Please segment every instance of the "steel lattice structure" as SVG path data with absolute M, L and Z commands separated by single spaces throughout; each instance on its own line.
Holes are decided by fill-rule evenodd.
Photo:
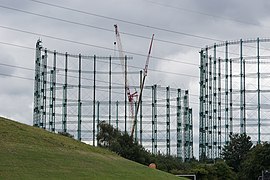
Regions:
M 255 39 L 232 41 L 228 41 L 203 48 L 200 53 L 200 87 L 199 140 L 199 153 L 200 159 L 207 158 L 211 159 L 220 157 L 223 145 L 229 143 L 229 135 L 235 133 L 245 133 L 250 136 L 254 143 L 260 143 L 263 141 L 269 141 L 270 113 L 270 75 L 269 71 L 270 67 L 270 39 L 262 39 L 259 38 Z
M 99 122 L 105 120 L 106 122 L 123 131 L 130 132 L 133 120 L 129 118 L 129 110 L 127 98 L 125 90 L 124 79 L 128 75 L 133 76 L 138 80 L 137 85 L 130 86 L 139 89 L 142 77 L 142 71 L 138 72 L 124 72 L 125 76 L 119 71 L 122 69 L 121 65 L 114 62 L 119 61 L 119 57 L 107 57 L 74 55 L 47 50 L 43 48 L 39 40 L 36 45 L 35 76 L 34 99 L 33 125 L 54 132 L 67 132 L 73 135 L 77 139 L 81 141 L 87 142 L 94 146 L 97 145 L 96 136 L 99 131 L 98 126 Z M 188 160 L 193 157 L 193 137 L 192 110 L 189 106 L 189 97 L 188 90 L 184 90 L 156 85 L 145 86 L 139 111 L 134 139 L 155 154 L 160 153 L 170 155 L 175 155 L 184 160 Z M 125 62 L 126 66 L 129 58 L 125 56 Z

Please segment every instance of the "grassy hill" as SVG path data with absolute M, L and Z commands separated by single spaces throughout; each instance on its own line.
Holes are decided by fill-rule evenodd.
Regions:
M 148 179 L 180 179 L 170 174 L 157 170 L 151 169 L 147 167 L 120 157 L 113 153 L 103 149 L 90 146 L 67 137 L 51 133 L 41 129 L 22 124 L 0 117 L 0 179 L 103 179 L 129 179 Z

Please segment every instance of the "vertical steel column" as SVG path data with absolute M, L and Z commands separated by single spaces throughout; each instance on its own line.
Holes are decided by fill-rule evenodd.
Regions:
M 119 125 L 119 118 L 118 116 L 119 112 L 118 114 L 119 107 L 119 103 L 120 102 L 116 101 L 116 128 L 118 131 Z
M 111 125 L 111 105 L 112 91 L 112 60 L 110 55 L 109 60 L 109 125 Z
M 204 154 L 208 157 L 210 156 L 209 145 L 210 140 L 209 133 L 209 79 L 208 60 L 208 47 L 206 47 L 205 52 L 205 59 L 204 57 L 205 63 L 204 61 L 205 65 L 205 90 L 204 88 L 205 94 L 205 125 L 205 131 L 206 139 L 205 146 L 206 154 Z
M 41 103 L 40 108 L 41 117 L 40 126 L 42 128 L 44 128 L 44 119 L 47 117 L 44 115 L 45 111 L 44 108 L 45 110 L 44 104 L 45 104 L 44 100 L 45 94 L 46 89 L 44 89 L 44 63 L 43 65 L 44 61 L 44 55 L 42 55 L 41 58 L 41 71 L 40 69 L 41 73 L 40 81 L 41 89 L 41 95 L 40 99 Z
M 52 101 L 53 106 L 52 111 L 52 120 L 53 124 L 52 127 L 52 131 L 55 132 L 55 109 L 56 105 L 55 107 L 56 103 L 55 105 L 56 95 L 56 51 L 54 51 L 54 55 L 53 66 L 53 90 L 52 99 L 53 103 Z
M 213 157 L 213 102 L 212 85 L 212 58 L 210 55 L 209 60 L 209 125 L 208 129 L 210 142 L 208 142 L 209 152 L 210 156 L 208 157 L 212 159 Z
M 245 133 L 244 128 L 244 124 L 243 120 L 244 112 L 243 100 L 244 96 L 243 91 L 244 93 L 243 86 L 243 42 L 241 38 L 240 40 L 240 134 Z
M 142 123 L 143 113 L 142 109 L 143 111 L 142 105 L 143 105 L 142 101 L 143 103 L 143 97 L 141 101 L 140 104 L 140 145 L 142 145 L 142 138 L 143 128 Z M 141 85 L 142 87 L 142 82 L 143 76 L 142 75 L 142 71 L 140 71 L 140 88 L 142 88 Z M 141 94 L 142 98 L 143 96 L 143 94 Z M 143 93 L 142 91 L 141 93 Z
M 45 121 L 44 119 L 45 126 L 44 124 L 44 129 L 48 129 L 46 128 L 47 124 L 47 88 L 48 78 L 47 80 L 48 76 L 47 77 L 48 73 L 47 71 L 48 71 L 47 65 L 48 61 L 48 56 L 47 49 L 45 49 L 44 66 L 44 86 L 45 94 L 44 101 L 45 105 L 44 103 L 45 110 L 44 108 L 45 112 L 44 114 L 45 116 Z
M 79 77 L 78 82 L 79 80 L 78 85 L 78 116 L 77 114 L 78 119 L 78 123 L 77 136 L 78 134 L 77 138 L 80 142 L 81 140 L 81 122 L 82 124 L 81 115 L 81 111 L 82 107 L 81 109 L 82 104 L 81 99 L 81 63 L 82 59 L 81 58 L 81 54 L 79 54 L 79 64 L 78 62 L 79 66 L 79 72 L 78 70 L 79 74 L 78 75 Z
M 207 68 L 206 64 L 208 60 L 207 56 L 206 55 L 204 50 L 203 55 L 203 94 L 202 92 L 203 96 L 203 113 L 202 130 L 203 134 L 202 132 L 203 138 L 202 136 L 203 151 L 202 156 L 204 160 L 207 156 L 207 145 L 208 147 L 207 140 L 207 128 L 206 130 L 207 116 L 206 111 L 208 110 L 206 98 L 207 96 L 207 90 L 206 86 L 207 78 Z
M 100 130 L 99 126 L 100 124 L 100 101 L 97 101 L 97 134 L 99 134 Z M 99 146 L 99 142 L 97 140 L 97 146 Z
M 153 154 L 157 154 L 157 101 L 156 97 L 157 97 L 156 91 L 157 89 L 157 85 L 153 85 L 152 88 L 152 152 Z
M 189 129 L 190 125 L 189 118 L 188 112 L 189 114 L 188 100 L 189 102 L 188 96 L 188 92 L 186 89 L 184 97 L 184 105 L 183 103 L 184 107 L 184 160 L 187 161 L 189 159 L 190 155 L 190 136 L 189 132 L 190 133 Z
M 215 159 L 217 156 L 217 75 L 216 71 L 217 67 L 216 66 L 217 62 L 216 55 L 216 43 L 214 46 L 214 57 L 213 76 L 213 81 L 214 79 L 213 86 L 213 117 L 213 155 Z
M 124 122 L 124 129 L 126 134 L 127 132 L 127 56 L 125 56 L 125 65 L 124 63 L 125 67 L 124 77 L 125 75 L 124 79 L 125 77 L 125 107 Z
M 200 117 L 199 124 L 199 155 L 200 161 L 206 155 L 205 152 L 205 126 L 204 128 L 205 120 L 205 83 L 205 72 L 204 63 L 205 57 L 204 52 L 202 49 L 200 52 L 200 110 L 199 119 Z
M 168 87 L 170 86 L 166 87 L 166 155 L 169 156 L 170 156 L 170 87 Z
M 93 84 L 94 82 L 93 87 L 93 138 L 92 136 L 93 140 L 92 138 L 93 142 L 93 146 L 95 146 L 95 130 L 96 126 L 95 121 L 96 116 L 95 118 L 96 108 L 95 110 L 96 106 L 95 108 L 96 104 L 95 105 L 96 101 L 96 55 L 94 55 L 94 68 L 93 66 L 94 72 L 94 80 Z
M 243 59 L 243 133 L 246 133 L 246 66 L 245 59 Z
M 154 154 L 154 125 L 155 121 L 153 120 L 155 120 L 154 116 L 155 112 L 155 108 L 154 97 L 154 86 L 152 86 L 152 154 Z
M 63 132 L 67 132 L 67 85 L 68 87 L 67 83 L 67 79 L 68 67 L 68 55 L 66 51 L 65 56 L 65 80 L 63 88 L 63 103 L 62 110 L 63 108 L 62 113 L 63 111 L 62 118 L 62 130 Z
M 54 74 L 53 70 L 50 70 L 50 79 L 49 77 L 50 81 L 50 90 L 49 105 L 49 131 L 52 132 L 53 118 L 53 88 L 54 90 L 53 83 L 53 72 Z
M 189 108 L 189 136 L 190 134 L 189 143 L 190 155 L 189 159 L 190 161 L 192 157 L 193 159 L 193 117 L 192 108 Z
M 258 83 L 257 90 L 258 106 L 257 104 L 258 108 L 258 144 L 262 143 L 261 142 L 261 99 L 260 90 L 261 92 L 260 87 L 260 51 L 259 46 L 260 40 L 261 39 L 257 38 L 257 79 Z
M 34 94 L 34 101 L 33 118 L 33 126 L 38 126 L 39 128 L 40 124 L 41 117 L 40 114 L 40 80 L 40 70 L 41 52 L 42 48 L 40 39 L 38 40 L 36 44 L 36 49 L 35 66 L 35 77 Z
M 44 129 L 46 129 L 46 123 L 47 111 L 46 113 L 47 106 L 47 102 L 46 104 L 47 100 L 47 49 L 45 49 L 45 53 L 42 57 L 42 109 L 41 107 L 42 111 L 42 123 L 41 127 Z
M 233 68 L 232 63 L 232 59 L 230 59 L 230 86 L 229 90 L 230 94 L 230 118 L 229 116 L 230 122 L 230 135 L 234 134 L 233 133 L 233 105 L 232 96 L 233 96 L 232 77 Z
M 221 149 L 221 60 L 219 57 L 218 62 L 218 154 L 217 152 L 218 156 L 219 157 L 220 157 Z
M 182 158 L 182 160 L 184 160 L 183 157 L 184 157 L 182 153 L 182 120 L 181 116 L 182 118 L 181 109 L 181 89 L 178 89 L 177 92 L 177 108 L 176 106 L 177 110 L 176 109 L 177 113 L 177 156 L 178 158 Z
M 154 137 L 155 141 L 154 148 L 155 154 L 157 154 L 157 106 L 158 108 L 157 101 L 157 86 L 155 83 L 154 88 L 155 93 L 154 100 L 155 105 L 155 109 L 154 113 L 155 111 L 154 120 Z
M 134 137 L 136 138 L 134 138 L 135 142 L 138 142 L 138 129 L 137 124 L 139 123 L 136 123 L 135 126 L 134 135 L 135 133 Z M 135 101 L 134 104 L 134 109 L 136 109 L 138 105 L 138 102 Z M 137 116 L 134 117 L 136 122 L 137 122 Z
M 228 82 L 229 84 L 228 79 L 228 43 L 226 40 L 225 49 L 225 144 L 228 144 L 229 142 L 229 135 L 228 131 L 229 127 L 228 120 L 229 115 L 228 100 L 229 102 L 228 97 Z

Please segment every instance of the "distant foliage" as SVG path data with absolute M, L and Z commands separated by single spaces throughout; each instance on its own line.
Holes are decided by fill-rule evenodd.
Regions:
M 136 142 L 135 143 L 129 134 L 121 132 L 109 125 L 104 121 L 99 124 L 99 132 L 97 136 L 99 146 L 110 149 L 123 157 L 148 166 L 149 164 L 154 163 L 157 165 L 157 169 L 175 174 L 191 174 L 196 175 L 196 178 L 202 180 L 230 180 L 239 179 L 243 180 L 256 179 L 261 175 L 262 171 L 270 170 L 270 144 L 266 143 L 257 145 L 252 148 L 251 138 L 245 134 L 234 134 L 230 136 L 230 142 L 223 147 L 222 158 L 224 159 L 215 159 L 217 160 L 208 159 L 206 155 L 200 161 L 200 162 L 195 159 L 187 163 L 183 163 L 181 159 L 173 156 L 168 156 L 159 153 L 156 155 L 152 154 Z
M 214 164 L 207 164 L 199 162 L 195 159 L 194 159 L 188 163 L 183 163 L 182 160 L 174 156 L 167 156 L 158 152 L 157 156 L 152 154 L 143 147 L 136 142 L 134 142 L 132 138 L 129 134 L 121 132 L 111 126 L 104 121 L 103 121 L 98 125 L 99 131 L 97 138 L 99 146 L 109 149 L 115 152 L 121 156 L 125 158 L 129 159 L 148 166 L 148 165 L 152 163 L 156 163 L 157 169 L 175 174 L 195 174 L 197 177 L 197 179 L 212 179 L 231 180 L 235 179 L 236 175 L 228 165 L 224 161 L 219 161 Z
M 230 136 L 230 140 L 229 144 L 224 146 L 222 154 L 223 158 L 227 164 L 231 167 L 232 167 L 235 172 L 239 172 L 240 170 L 240 165 L 246 157 L 252 146 L 251 138 L 245 134 L 234 134 Z
M 161 154 L 155 155 L 152 154 L 148 151 L 142 146 L 137 143 L 139 142 L 134 142 L 132 137 L 128 134 L 123 132 L 121 132 L 111 126 L 104 121 L 103 121 L 98 125 L 99 129 L 99 134 L 98 132 L 97 138 L 99 146 L 107 148 L 123 157 L 128 159 L 148 166 L 151 162 L 156 164 L 158 169 L 168 172 L 174 169 L 177 169 L 181 167 L 182 163 L 178 158 L 170 156 L 166 156 Z
M 240 178 L 241 176 L 241 179 L 257 179 L 262 173 L 262 171 L 266 171 L 266 170 L 270 171 L 270 144 L 268 143 L 262 143 L 264 144 L 259 144 L 253 147 L 248 153 L 245 159 L 242 163 L 241 165 L 241 169 L 239 175 Z
M 63 136 L 65 136 L 70 138 L 74 138 L 75 137 L 67 132 L 59 132 L 57 133 Z
M 189 174 L 196 175 L 196 178 L 202 180 L 235 180 L 237 176 L 236 177 L 236 173 L 232 170 L 232 168 L 227 165 L 223 160 L 220 160 L 212 164 L 208 164 L 196 161 L 191 162 L 187 163 L 183 163 L 183 166 L 177 170 L 175 169 L 171 171 L 171 173 L 176 174 Z
M 147 151 L 140 145 L 136 142 L 133 142 L 133 138 L 126 133 L 124 133 L 119 131 L 112 126 L 108 124 L 104 121 L 103 121 L 98 125 L 99 131 L 97 138 L 98 144 L 99 146 L 107 148 L 125 158 L 147 165 L 151 162 L 150 158 L 151 154 Z
M 112 126 L 108 124 L 104 121 L 103 121 L 98 124 L 99 132 L 97 135 L 98 146 L 107 147 L 105 148 L 110 148 L 116 144 L 118 139 L 121 135 L 121 132 L 116 129 Z
M 227 165 L 231 167 L 235 171 L 237 179 L 246 180 L 257 180 L 264 172 L 264 176 L 270 176 L 270 144 L 265 142 L 261 144 L 253 145 L 250 137 L 245 134 L 235 134 L 230 136 L 230 143 L 224 146 L 222 155 Z M 228 173 L 222 173 L 227 171 L 225 166 L 222 171 L 218 172 L 221 174 L 228 175 Z

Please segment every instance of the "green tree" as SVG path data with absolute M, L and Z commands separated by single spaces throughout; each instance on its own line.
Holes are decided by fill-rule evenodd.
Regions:
M 142 146 L 137 143 L 139 142 L 135 142 L 131 136 L 129 134 L 118 131 L 112 126 L 108 124 L 104 121 L 102 121 L 99 125 L 99 132 L 97 136 L 99 146 L 107 148 L 123 157 L 128 159 L 145 165 L 149 165 L 150 163 L 154 163 L 156 164 L 158 169 L 169 172 L 173 170 L 175 170 L 179 169 L 183 167 L 183 164 L 179 158 L 171 156 L 167 156 L 159 153 L 158 155 L 153 155 Z
M 222 180 L 231 180 L 236 179 L 236 174 L 232 169 L 232 168 L 227 165 L 224 161 L 220 160 L 215 163 L 213 167 L 215 168 L 215 177 L 216 175 L 217 179 Z
M 99 129 L 99 132 L 97 136 L 97 138 L 99 146 L 107 148 L 123 157 L 146 165 L 150 164 L 152 155 L 136 142 L 134 142 L 132 137 L 129 134 L 120 132 L 112 126 L 108 124 L 104 121 L 103 121 L 98 125 Z
M 252 146 L 251 138 L 245 134 L 232 134 L 234 135 L 230 135 L 230 140 L 229 144 L 224 146 L 222 154 L 223 158 L 227 164 L 231 167 L 232 167 L 235 172 L 239 172 L 241 163 L 245 158 L 247 154 L 250 150 Z
M 265 143 L 263 144 L 259 144 L 252 148 L 250 152 L 248 154 L 246 158 L 241 165 L 241 169 L 239 174 L 242 180 L 243 179 L 257 179 L 262 173 L 262 171 L 268 170 L 269 172 L 270 168 L 270 145 L 269 143 Z
M 236 174 L 232 169 L 232 168 L 227 165 L 223 160 L 219 160 L 214 164 L 208 164 L 200 162 L 192 161 L 194 162 L 183 163 L 179 169 L 175 169 L 171 171 L 171 173 L 176 174 L 183 174 L 196 175 L 196 178 L 202 180 L 209 180 L 207 179 L 216 180 L 233 180 L 237 178 Z
M 122 134 L 116 129 L 112 126 L 108 124 L 104 121 L 103 121 L 98 125 L 99 131 L 99 133 L 97 135 L 98 146 L 109 147 L 111 147 L 113 143 L 117 142 L 118 137 Z

